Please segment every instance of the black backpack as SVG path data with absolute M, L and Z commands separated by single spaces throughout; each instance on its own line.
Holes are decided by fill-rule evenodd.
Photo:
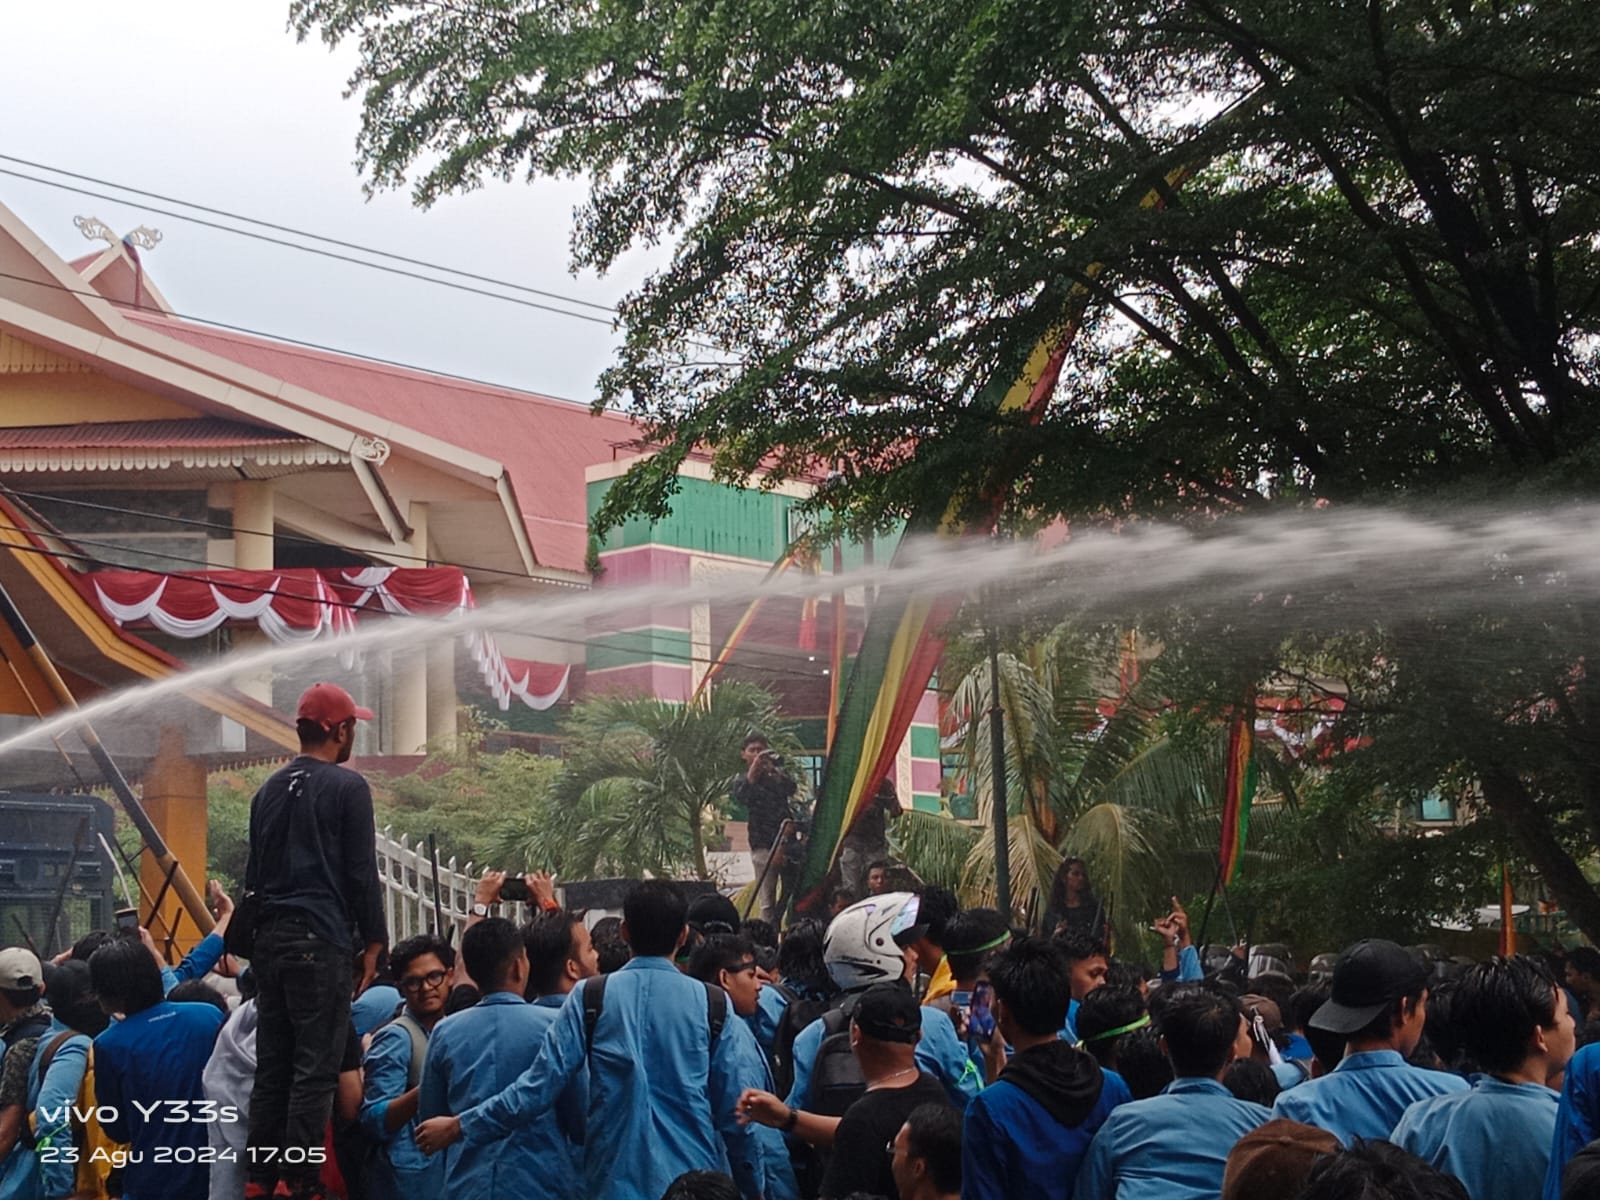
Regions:
M 822 1039 L 814 1058 L 804 1110 L 826 1116 L 842 1117 L 848 1108 L 865 1094 L 866 1082 L 850 1043 L 851 1016 L 857 999 L 856 995 L 839 997 L 839 1003 L 822 1014 Z
M 586 1056 L 592 1048 L 593 1035 L 603 1008 L 605 987 L 609 976 L 600 975 L 589 979 L 583 989 L 583 1009 Z M 727 995 L 721 988 L 708 983 L 703 983 L 707 993 L 708 1022 L 710 1029 L 710 1047 L 714 1050 L 726 1023 L 728 1008 Z
M 804 995 L 782 985 L 773 985 L 785 996 L 787 1001 L 774 1032 L 773 1042 L 769 1055 L 769 1065 L 772 1073 L 775 1093 L 781 1097 L 787 1096 L 794 1082 L 793 1044 L 799 1033 L 824 1014 L 829 1009 L 830 999 Z

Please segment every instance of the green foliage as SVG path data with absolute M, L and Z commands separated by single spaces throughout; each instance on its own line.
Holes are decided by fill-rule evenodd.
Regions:
M 684 456 L 709 447 L 719 478 L 741 479 L 759 465 L 772 481 L 836 461 L 845 473 L 816 503 L 856 529 L 881 529 L 948 498 L 1004 489 L 1028 519 L 1176 516 L 1421 495 L 1593 496 L 1600 366 L 1600 142 L 1592 136 L 1600 35 L 1588 0 L 1512 4 L 1437 0 L 900 0 L 797 9 L 771 1 L 293 0 L 296 30 L 359 43 L 360 160 L 375 187 L 414 182 L 422 204 L 491 176 L 584 174 L 591 186 L 573 238 L 577 263 L 604 269 L 630 246 L 673 241 L 672 262 L 624 303 L 625 342 L 596 403 L 626 406 L 661 450 L 612 486 L 596 527 L 669 506 Z M 1600 694 L 1588 665 L 1600 658 L 1586 603 L 1558 617 L 1368 614 L 1306 634 L 1281 628 L 1262 610 L 1240 615 L 1251 652 L 1173 698 L 1212 714 L 1279 667 L 1305 679 L 1332 665 L 1351 704 L 1340 730 L 1372 747 L 1335 767 L 1391 791 L 1476 787 L 1499 827 L 1591 935 L 1600 938 L 1600 901 L 1574 856 L 1600 838 Z M 1073 288 L 1090 302 L 1053 403 L 1036 427 L 995 404 L 1031 346 L 1059 321 Z M 1048 794 L 1070 813 L 1098 792 L 1057 762 Z M 1096 836 L 1127 848 L 1159 832 L 1108 819 Z M 1117 776 L 1118 754 L 1080 765 Z M 1188 654 L 1209 639 L 1167 637 Z M 1173 619 L 1193 635 L 1201 613 Z
M 248 855 L 248 831 L 250 803 L 259 786 L 277 767 L 273 765 L 251 767 L 214 773 L 207 778 L 207 826 L 208 878 L 218 878 L 230 895 L 237 896 L 242 889 Z
M 753 729 L 766 733 L 776 750 L 792 751 L 794 742 L 769 693 L 749 684 L 725 681 L 710 688 L 696 701 L 683 704 L 643 697 L 603 696 L 575 706 L 564 727 L 569 758 L 541 800 L 495 831 L 494 849 L 499 861 L 551 870 L 566 878 L 685 874 L 710 878 L 706 846 L 720 837 L 720 824 L 727 816 L 732 776 L 743 767 L 739 754 L 743 738 Z

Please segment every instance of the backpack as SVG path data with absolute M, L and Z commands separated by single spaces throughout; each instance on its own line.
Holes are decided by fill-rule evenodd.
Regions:
M 793 1044 L 799 1033 L 827 1011 L 830 1003 L 828 999 L 802 995 L 782 985 L 773 985 L 786 997 L 787 1002 L 776 1027 L 769 1058 L 775 1093 L 781 1097 L 788 1095 L 794 1084 Z
M 826 1116 L 842 1117 L 848 1108 L 865 1094 L 866 1082 L 850 1043 L 851 1017 L 858 995 L 842 997 L 840 1003 L 823 1014 L 822 1039 L 814 1058 L 804 1110 Z
M 407 1072 L 407 1090 L 411 1090 L 419 1085 L 426 1053 L 428 1034 L 412 1016 L 402 1008 L 387 1024 L 398 1025 L 406 1031 L 410 1040 L 410 1055 Z
M 609 976 L 599 975 L 589 979 L 583 988 L 583 1011 L 586 1057 L 592 1050 L 594 1031 L 603 1008 L 605 987 Z M 728 1010 L 727 995 L 721 988 L 709 983 L 703 983 L 707 993 L 708 1022 L 710 1029 L 710 1046 L 714 1050 L 726 1023 Z
M 78 1111 L 91 1114 L 87 1121 L 80 1121 L 75 1113 L 71 1120 L 72 1143 L 77 1153 L 73 1200 L 106 1200 L 109 1194 L 108 1179 L 116 1167 L 117 1152 L 125 1150 L 125 1145 L 109 1138 L 93 1114 L 97 1108 L 92 1040 L 86 1055 L 85 1072 L 74 1104 Z M 61 1032 L 43 1048 L 38 1074 L 42 1082 L 56 1053 L 72 1036 L 86 1036 L 69 1031 Z M 30 1148 L 37 1149 L 35 1138 L 38 1115 L 30 1112 L 24 1139 Z

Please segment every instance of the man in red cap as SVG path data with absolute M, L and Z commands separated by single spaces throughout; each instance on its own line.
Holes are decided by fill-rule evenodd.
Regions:
M 301 754 L 264 783 L 251 803 L 245 888 L 260 901 L 251 960 L 258 982 L 257 1066 L 249 1110 L 247 1200 L 273 1196 L 298 1198 L 317 1196 L 319 1166 L 350 1019 L 352 962 L 359 946 L 362 950 L 360 993 L 372 979 L 387 938 L 376 864 L 372 797 L 363 777 L 341 766 L 351 755 L 356 722 L 373 717 L 339 686 L 319 682 L 302 693 L 296 713 Z

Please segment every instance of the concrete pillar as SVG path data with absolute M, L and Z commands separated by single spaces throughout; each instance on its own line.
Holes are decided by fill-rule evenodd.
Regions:
M 690 605 L 690 648 L 692 689 L 698 691 L 711 667 L 713 659 L 720 649 L 712 645 L 711 622 L 711 606 L 708 600 Z
M 456 733 L 457 699 L 455 680 L 455 661 L 456 637 L 439 630 L 429 644 L 426 653 L 427 733 L 429 742 L 453 739 Z
M 234 562 L 235 569 L 269 571 L 275 566 L 272 534 L 274 522 L 274 501 L 273 484 L 269 481 L 240 481 L 233 485 Z M 233 679 L 233 684 L 240 692 L 266 705 L 272 705 L 272 674 L 270 669 L 242 673 Z M 234 654 L 246 654 L 270 645 L 269 639 L 257 629 L 238 628 L 233 631 Z
M 421 649 L 396 650 L 392 657 L 393 703 L 391 709 L 391 743 L 387 749 L 390 754 L 409 755 L 422 753 L 428 737 L 428 679 L 426 650 Z
M 243 570 L 271 570 L 275 564 L 272 534 L 274 526 L 274 494 L 272 481 L 240 481 L 234 485 L 233 502 L 233 518 L 235 547 L 234 558 L 236 568 Z
M 429 505 L 425 502 L 410 502 L 408 509 L 407 518 L 412 531 L 410 552 L 416 560 L 403 564 L 410 567 L 422 567 L 430 564 L 429 532 Z
M 157 755 L 144 776 L 141 801 L 151 820 L 195 886 L 204 893 L 207 876 L 207 829 L 206 772 L 203 765 L 185 756 L 183 729 L 165 725 L 161 730 Z M 167 951 L 167 934 L 177 931 L 169 961 L 176 963 L 200 938 L 198 930 L 170 887 L 163 892 L 165 874 L 150 855 L 141 856 L 140 881 L 145 898 L 141 903 L 141 919 L 156 938 L 158 949 Z M 159 895 L 162 900 L 153 914 L 148 904 Z

